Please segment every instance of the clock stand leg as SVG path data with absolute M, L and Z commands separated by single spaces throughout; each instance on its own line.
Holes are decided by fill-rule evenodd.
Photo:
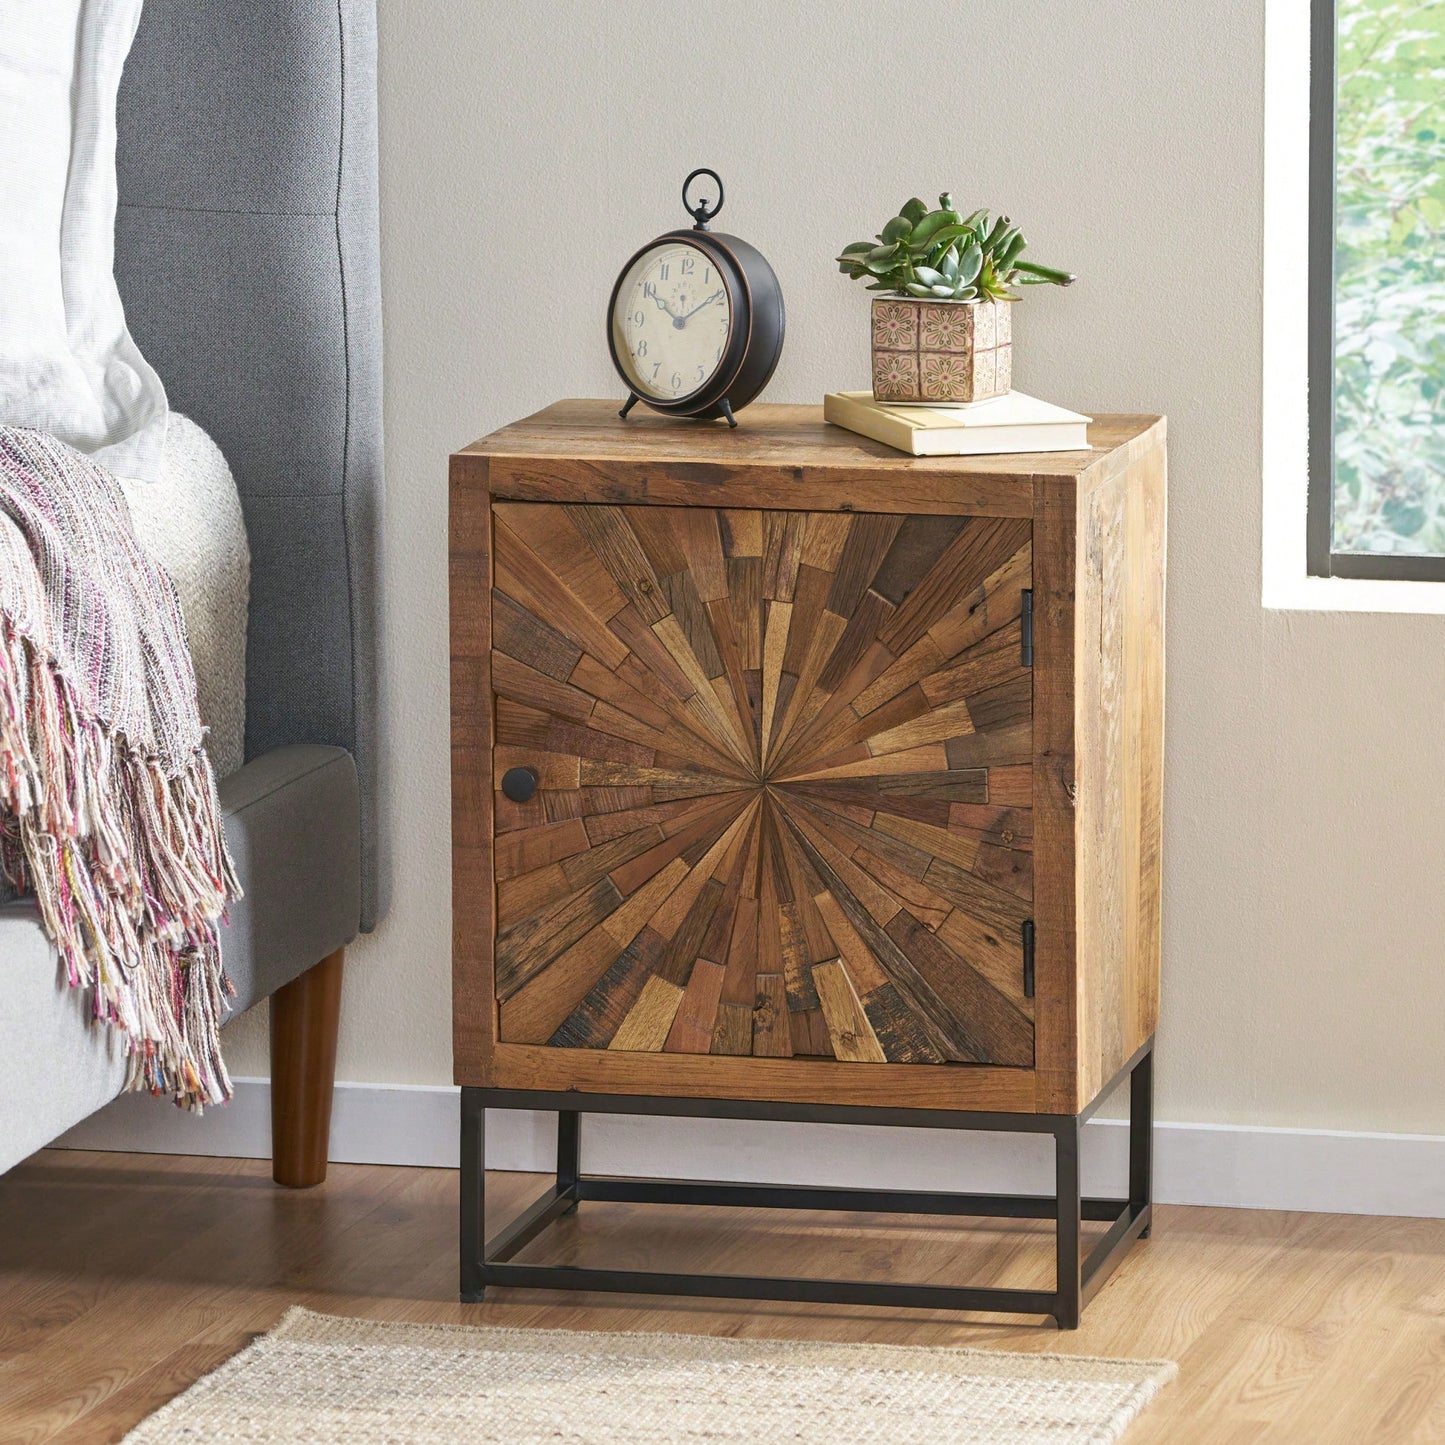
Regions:
M 730 428 L 735 429 L 739 426 L 735 417 L 729 401 L 725 398 L 719 402 L 719 407 L 727 421 Z
M 620 419 L 625 419 L 633 407 L 637 404 L 639 398 L 636 393 L 632 393 L 620 409 L 618 414 Z

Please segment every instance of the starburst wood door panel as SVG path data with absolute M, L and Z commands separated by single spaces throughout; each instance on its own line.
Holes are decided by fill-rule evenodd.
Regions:
M 501 1041 L 563 1048 L 899 1063 L 1033 1065 L 1033 1000 L 1025 997 L 1020 927 L 1032 916 L 1032 676 L 1021 655 L 1021 598 L 1031 584 L 1031 523 L 1023 518 L 892 515 L 496 501 L 493 508 L 492 680 L 496 787 L 510 768 L 531 768 L 539 787 L 525 803 L 494 793 L 496 907 L 495 982 Z

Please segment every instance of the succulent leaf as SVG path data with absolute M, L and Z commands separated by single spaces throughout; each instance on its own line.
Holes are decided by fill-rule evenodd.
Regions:
M 913 229 L 913 223 L 906 217 L 900 214 L 891 219 L 884 227 L 881 233 L 881 240 L 886 243 L 895 243 L 907 237 Z
M 942 227 L 930 237 L 930 244 L 954 244 L 972 239 L 974 234 L 972 228 L 961 222 L 955 222 Z
M 930 213 L 914 226 L 910 239 L 910 244 L 916 246 L 925 243 L 931 243 L 936 234 L 946 226 L 961 224 L 957 213 L 951 210 L 939 210 Z
M 916 225 L 918 221 L 922 220 L 927 213 L 927 205 L 920 199 L 913 196 L 901 209 L 899 214 L 908 220 L 911 226 Z
M 985 249 L 996 247 L 1002 237 L 1011 228 L 1011 219 L 1006 215 L 1000 214 L 995 220 L 985 239 Z
M 1072 284 L 1076 277 L 1071 273 L 1029 262 L 1019 261 L 1015 264 L 1018 270 L 1028 273 L 1038 282 L 1066 286 Z
M 1016 259 L 1028 245 L 1021 232 L 1015 231 L 1005 247 L 1000 248 L 998 264 L 1001 270 L 1006 270 L 1012 267 Z

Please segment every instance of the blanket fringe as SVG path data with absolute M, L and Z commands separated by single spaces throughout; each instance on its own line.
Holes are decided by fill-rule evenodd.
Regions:
M 233 1090 L 219 1048 L 219 1025 L 234 991 L 222 968 L 217 930 L 229 899 L 242 896 L 224 838 L 215 778 L 203 747 L 196 747 L 175 777 L 86 712 L 68 678 L 0 611 L 0 862 L 16 887 L 34 894 L 71 986 L 88 989 L 92 1017 L 123 1032 L 130 1061 L 129 1088 L 171 1095 L 180 1106 L 196 1109 L 229 1099 Z

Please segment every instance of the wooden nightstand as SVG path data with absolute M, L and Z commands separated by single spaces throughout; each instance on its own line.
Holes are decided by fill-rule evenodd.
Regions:
M 819 408 L 754 405 L 738 431 L 639 416 L 621 423 L 611 402 L 571 400 L 502 430 L 451 457 L 451 552 L 455 1076 L 463 1092 L 463 1296 L 508 1283 L 1035 1311 L 1069 1326 L 1125 1248 L 1150 1227 L 1151 1048 L 1157 1013 L 1162 746 L 1165 453 L 1163 420 L 1139 415 L 1098 418 L 1089 453 L 914 459 L 824 423 Z M 1052 1292 L 694 1276 L 514 1264 L 510 1259 L 552 1219 L 590 1198 L 1057 1217 L 1057 1288 Z M 579 1116 L 586 1111 L 864 1122 L 1052 1133 L 1059 1167 L 1056 1196 L 995 1198 L 609 1180 L 579 1174 Z M 544 1108 L 560 1114 L 557 1186 L 483 1253 L 480 1232 L 483 1107 Z M 1133 1079 L 1129 1197 L 1082 1201 L 1077 1167 L 1080 1123 L 1125 1075 Z M 1087 1258 L 1081 1258 L 1081 1219 L 1113 1221 Z

